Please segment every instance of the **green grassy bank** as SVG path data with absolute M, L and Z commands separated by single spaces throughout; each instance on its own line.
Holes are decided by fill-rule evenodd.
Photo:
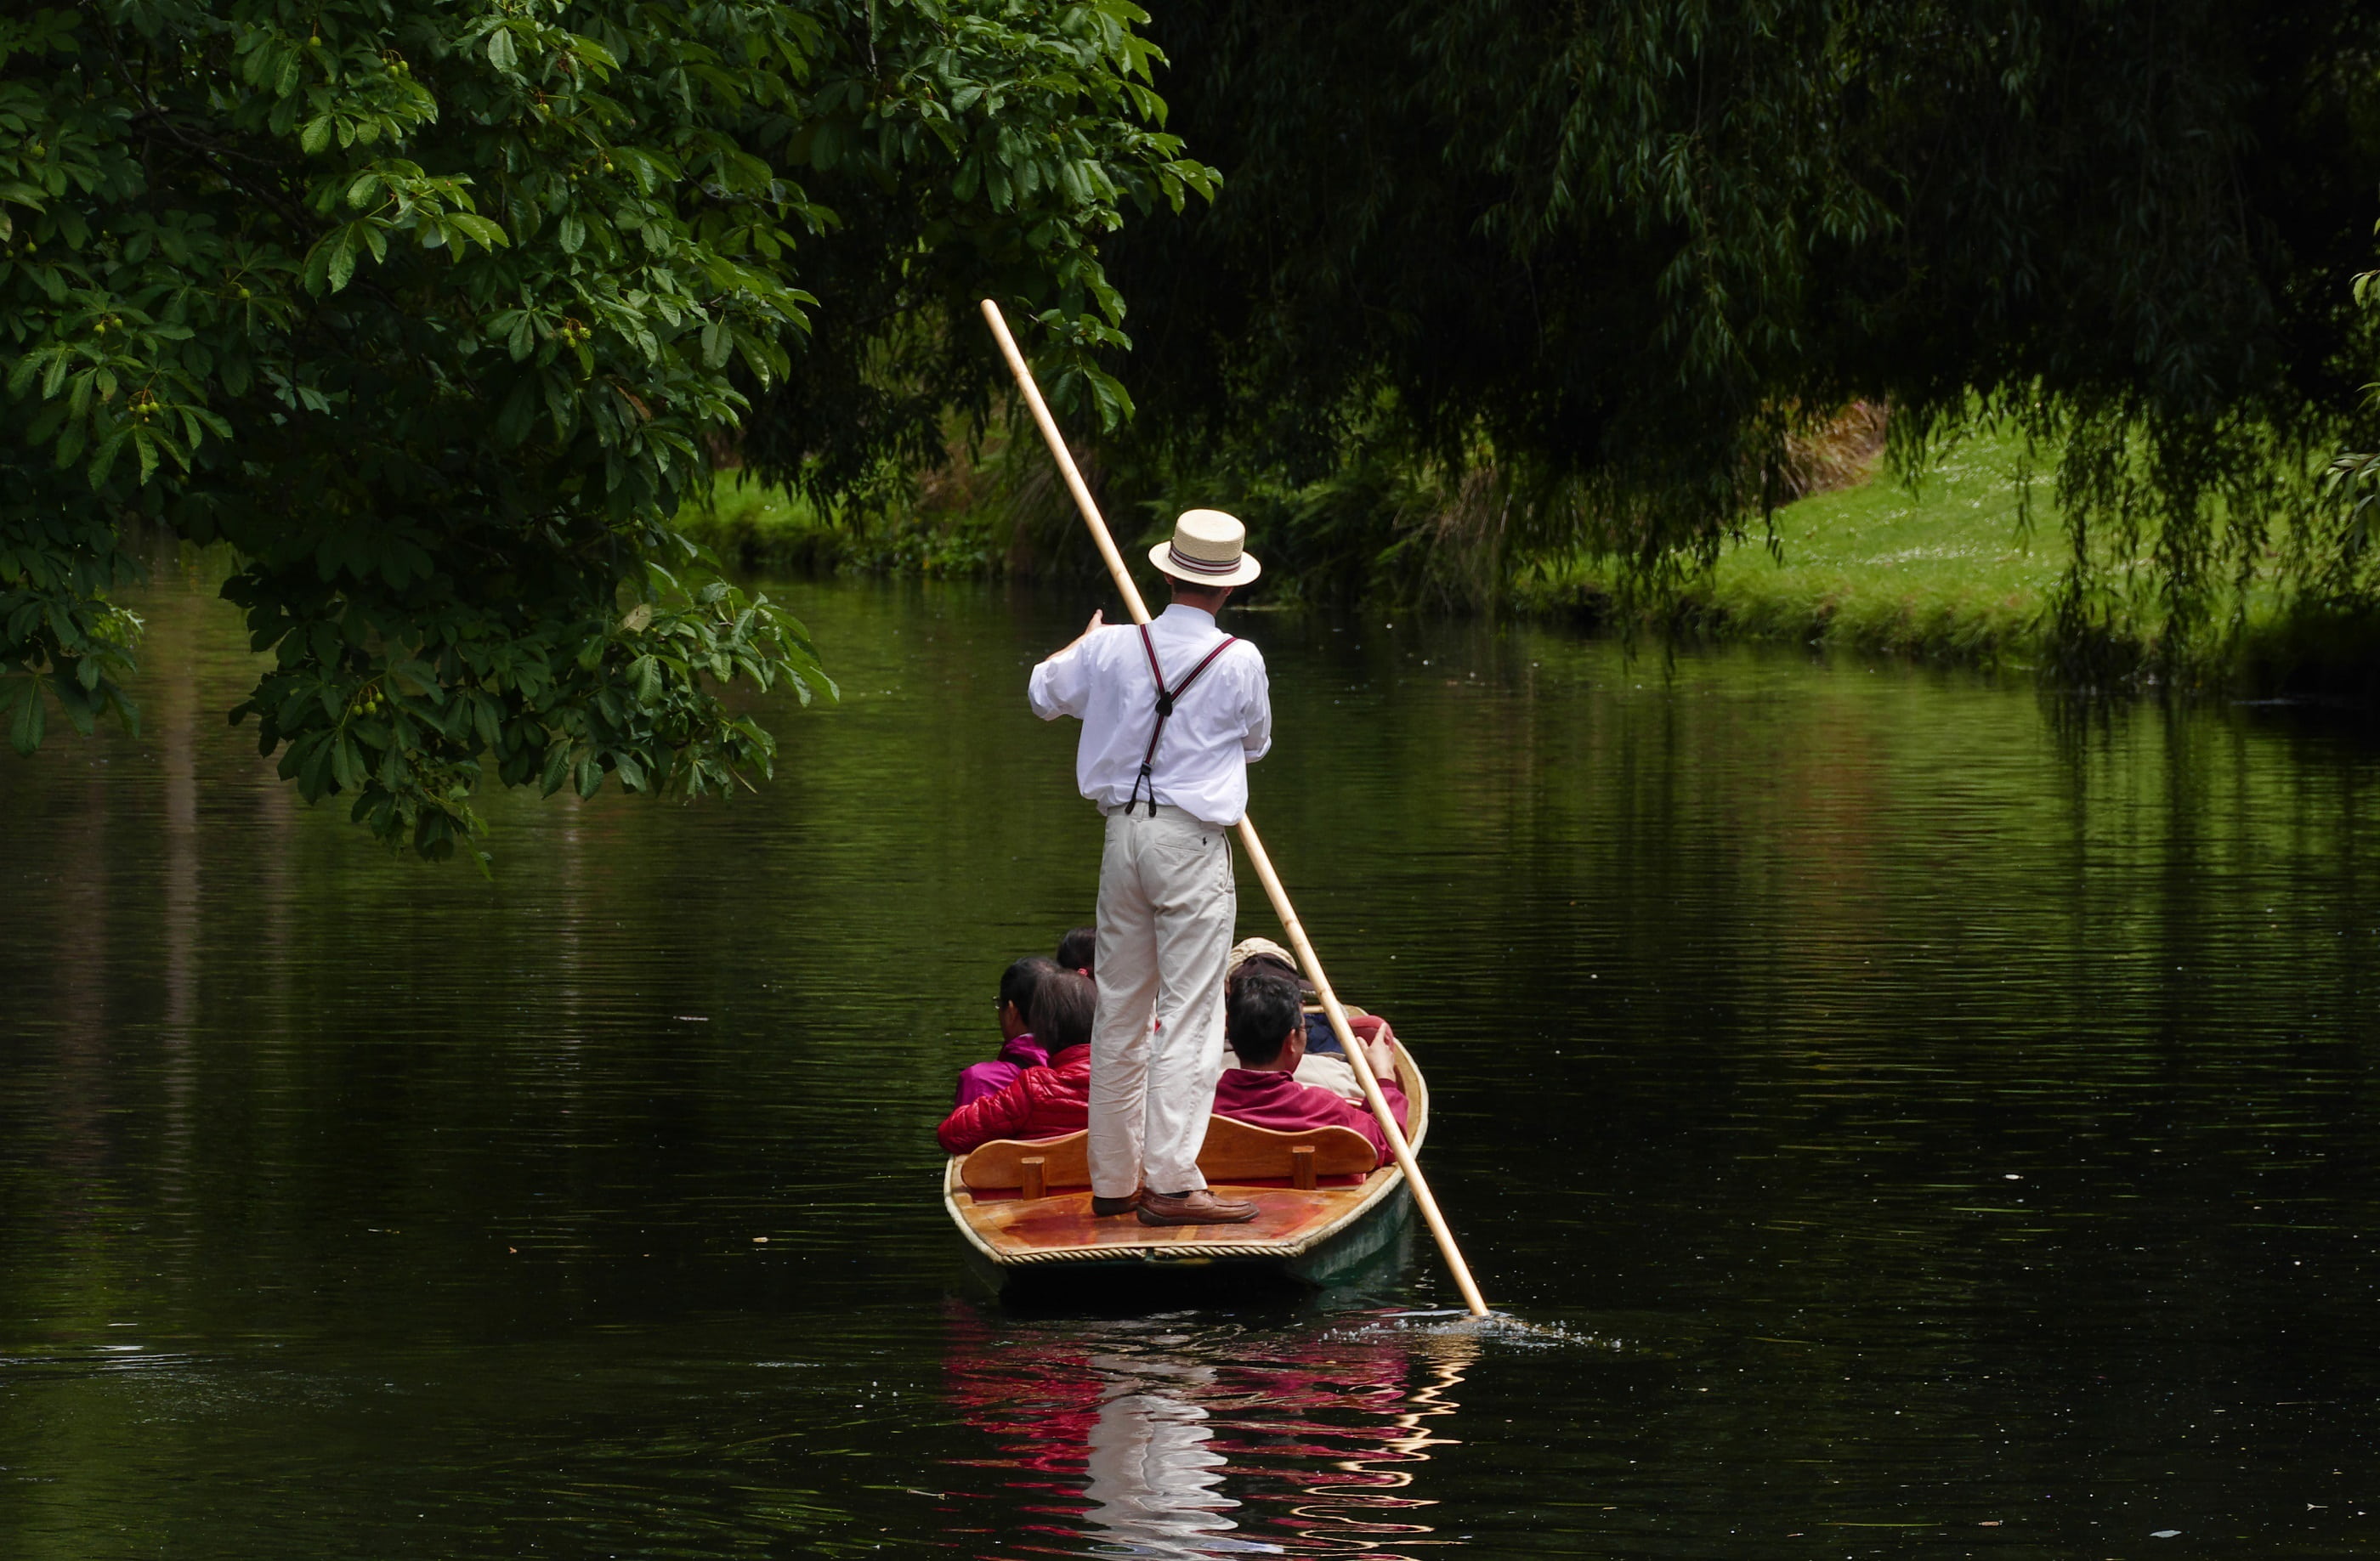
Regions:
M 2042 506 L 2046 484 L 2036 484 L 2036 537 L 2019 534 L 2020 446 L 2014 439 L 1982 437 L 1952 448 L 1913 491 L 1885 477 L 1807 499 L 1778 512 L 1776 555 L 1757 537 L 1724 555 L 1711 576 L 1691 587 L 1682 609 L 1688 626 L 1717 636 L 1836 644 L 1906 655 L 1985 663 L 2028 659 L 2037 647 L 2044 603 L 2060 571 L 2062 538 Z M 857 534 L 833 525 L 807 503 L 731 474 L 723 474 L 710 507 L 681 517 L 694 534 L 732 564 L 747 568 L 855 569 L 947 575 L 995 570 L 1002 561 L 974 517 L 926 511 L 906 526 L 873 526 Z M 1524 614 L 1602 618 L 1610 609 L 1609 564 L 1581 559 L 1526 575 L 1515 584 L 1511 606 Z
M 2029 529 L 2021 516 L 2024 466 L 2020 438 L 1983 433 L 1955 442 L 1910 487 L 1885 474 L 1783 507 L 1774 517 L 1774 550 L 1756 526 L 1665 611 L 1662 625 L 1702 637 L 1798 644 L 2009 670 L 2036 670 L 2047 658 L 2048 604 L 2063 570 L 2066 541 L 2044 476 L 2034 471 Z M 910 521 L 852 531 L 835 526 L 806 503 L 727 474 L 709 507 L 684 519 L 728 563 L 747 568 L 846 569 L 952 575 L 1000 572 L 1006 558 L 983 507 L 924 508 Z M 2210 645 L 2194 680 L 2236 694 L 2380 697 L 2380 623 L 2290 607 L 2268 587 L 2251 595 L 2243 621 Z M 1512 585 L 1507 606 L 1520 614 L 1609 622 L 1615 598 L 1609 563 L 1581 557 L 1526 573 Z M 2113 622 L 2114 662 L 2145 662 L 2160 630 L 2152 604 Z
M 1774 549 L 1756 528 L 1664 612 L 1667 624 L 1711 638 L 1783 642 L 2010 670 L 2048 670 L 2051 600 L 2065 568 L 2067 538 L 2040 464 L 2032 474 L 2030 525 L 2022 512 L 2026 475 L 2020 436 L 1979 433 L 1953 444 L 1910 487 L 1886 474 L 1781 508 L 1774 518 Z M 2370 702 L 2380 697 L 2380 622 L 2368 612 L 2340 612 L 2294 600 L 2266 583 L 2251 589 L 2238 621 L 2209 626 L 2177 674 L 2200 688 L 2238 696 L 2313 696 Z M 1608 563 L 1578 559 L 1544 571 L 1515 587 L 1520 610 L 1603 619 L 1615 599 Z M 2165 625 L 2153 590 L 2117 603 L 2108 618 L 2103 663 L 2123 681 L 2146 677 Z M 2110 579 L 2150 581 L 2147 566 L 2110 561 Z
M 1913 490 L 1884 475 L 1785 506 L 1774 516 L 1774 550 L 1757 528 L 1723 554 L 1710 575 L 1688 587 L 1677 615 L 1691 629 L 1722 637 L 1824 644 L 1904 655 L 1988 664 L 2028 659 L 2038 650 L 2046 603 L 2062 571 L 2064 539 L 2047 505 L 2047 483 L 2034 480 L 2031 534 L 2022 526 L 2021 442 L 1983 435 L 1954 445 Z M 1601 561 L 1577 559 L 1522 581 L 1516 589 L 1523 610 L 1594 616 L 1609 611 L 1610 567 Z
M 1780 509 L 1775 520 L 1782 562 L 1756 538 L 1728 551 L 1710 578 L 1692 588 L 1686 604 L 1692 623 L 1737 637 L 1836 641 L 1905 653 L 1987 659 L 2027 650 L 2037 629 L 2042 603 L 2060 572 L 2062 538 L 2040 504 L 2046 484 L 2036 484 L 2037 537 L 2030 543 L 2019 534 L 2019 446 L 2014 440 L 1980 438 L 1955 446 L 1914 491 L 1882 477 Z M 857 533 L 835 526 L 807 502 L 730 473 L 722 474 L 709 510 L 689 510 L 681 522 L 729 563 L 745 568 L 848 569 L 950 575 L 997 569 L 1002 560 L 975 517 L 925 510 L 906 526 L 873 525 Z M 1516 583 L 1513 608 L 1536 614 L 1597 614 L 1609 599 L 1608 565 L 1584 559 L 1527 576 Z

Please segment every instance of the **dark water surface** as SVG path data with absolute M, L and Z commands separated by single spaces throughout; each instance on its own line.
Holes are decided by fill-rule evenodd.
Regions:
M 996 973 L 1089 913 L 1099 824 L 1069 785 L 1072 732 L 1027 718 L 1023 672 L 1080 614 L 967 588 L 792 587 L 848 691 L 840 708 L 782 715 L 782 779 L 728 806 L 499 803 L 496 877 L 388 860 L 334 810 L 300 807 L 221 719 L 246 676 L 231 610 L 170 582 L 152 592 L 145 730 L 0 765 L 0 1557 L 795 1557 L 890 1549 L 973 1555 L 2284 1556 L 2365 1554 L 2380 1532 L 2372 978 L 2380 902 L 2373 750 L 2273 711 L 2148 709 L 2062 730 L 2031 691 L 1900 668 L 1726 654 L 1662 666 L 1554 632 L 1243 619 L 1273 662 L 1281 747 L 1257 773 L 1257 817 L 1343 991 L 1398 1022 L 1437 1091 L 1429 1163 L 1490 1298 L 1539 1329 L 1483 1333 L 1396 1312 L 1453 1304 L 1427 1247 L 1369 1290 L 1134 1316 L 1005 1311 L 973 1289 L 936 1197 L 932 1128 L 960 1063 L 989 1053 Z M 1274 931 L 1244 874 L 1245 931 Z

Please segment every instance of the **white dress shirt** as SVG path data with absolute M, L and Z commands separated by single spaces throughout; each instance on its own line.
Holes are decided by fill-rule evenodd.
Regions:
M 1174 707 L 1154 756 L 1151 779 L 1156 799 L 1218 828 L 1234 825 L 1245 812 L 1247 797 L 1245 765 L 1269 751 L 1271 721 L 1266 668 L 1257 647 L 1240 639 L 1206 669 Z M 1155 722 L 1157 688 L 1135 625 L 1107 625 L 1035 667 L 1029 684 L 1030 707 L 1043 720 L 1074 715 L 1085 723 L 1076 757 L 1080 793 L 1109 812 L 1130 800 Z M 1168 686 L 1174 686 L 1224 637 L 1209 612 L 1175 602 L 1152 623 L 1149 633 Z

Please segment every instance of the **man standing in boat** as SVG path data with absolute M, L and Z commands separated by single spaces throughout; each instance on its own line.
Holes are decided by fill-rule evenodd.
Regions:
M 1215 621 L 1232 589 L 1258 577 L 1240 521 L 1217 510 L 1192 510 L 1179 516 L 1172 539 L 1150 550 L 1151 563 L 1172 581 L 1172 604 L 1149 625 L 1106 625 L 1098 612 L 1082 636 L 1033 669 L 1028 700 L 1043 720 L 1069 715 L 1084 721 L 1076 765 L 1079 790 L 1107 817 L 1097 915 L 1098 1010 L 1091 1045 L 1087 1151 L 1096 1215 L 1132 1213 L 1149 1226 L 1239 1223 L 1255 1217 L 1255 1204 L 1215 1197 L 1196 1165 L 1213 1102 L 1221 1039 L 1225 967 L 1234 931 L 1237 898 L 1227 833 L 1246 810 L 1246 766 L 1270 748 L 1269 690 L 1264 662 L 1255 646 L 1222 634 Z

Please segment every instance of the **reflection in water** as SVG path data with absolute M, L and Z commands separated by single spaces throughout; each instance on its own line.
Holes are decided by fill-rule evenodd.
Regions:
M 152 625 L 142 728 L 0 760 L 0 1558 L 288 1561 L 363 1552 L 476 1560 L 851 1555 L 929 1543 L 965 1555 L 1572 1554 L 1760 1561 L 1838 1555 L 2135 1557 L 2160 1529 L 2275 1561 L 2369 1550 L 2371 1447 L 2380 1444 L 2379 1217 L 2380 751 L 2365 735 L 2238 709 L 2147 707 L 2080 734 L 2050 733 L 2031 694 L 1923 672 L 1723 653 L 1658 666 L 1548 630 L 1276 618 L 1260 624 L 1286 744 L 1253 775 L 1270 845 L 1342 988 L 1397 1016 L 1439 1090 L 1432 1175 L 1500 1305 L 1624 1349 L 1472 1344 L 1336 1311 L 1064 1324 L 945 1303 L 963 1276 L 931 1138 L 958 1066 L 989 1053 L 987 1001 L 1002 963 L 1081 920 L 1096 891 L 1097 823 L 1067 784 L 1072 740 L 1016 705 L 1026 668 L 1080 627 L 1076 603 L 963 590 L 796 587 L 788 596 L 835 657 L 843 702 L 783 719 L 777 782 L 728 806 L 493 797 L 495 877 L 387 857 L 332 806 L 306 808 L 222 717 L 254 675 L 237 614 L 177 580 L 135 602 Z M 1440 1268 L 1386 1264 L 1380 1302 L 1448 1305 Z
M 1225 1459 L 1210 1446 L 1213 1434 L 1207 1410 L 1195 1398 L 1199 1388 L 1212 1386 L 1215 1373 L 1210 1367 L 1166 1360 L 1108 1355 L 1090 1358 L 1089 1367 L 1110 1378 L 1108 1393 L 1090 1428 L 1087 1461 L 1089 1525 L 1131 1555 L 1167 1557 L 1277 1548 L 1223 1537 L 1236 1526 L 1224 1512 L 1240 1505 L 1219 1491 Z
M 1052 1325 L 1048 1335 L 994 1331 L 974 1308 L 954 1302 L 947 1314 L 947 1392 L 967 1424 L 994 1437 L 1007 1457 L 966 1461 L 962 1467 L 1014 1471 L 1001 1488 L 1027 1494 L 1029 1513 L 1075 1519 L 1073 1526 L 1028 1521 L 1026 1550 L 1062 1549 L 1160 1558 L 1355 1553 L 1397 1561 L 1401 1545 L 1444 1545 L 1419 1516 L 1434 1501 L 1408 1494 L 1431 1447 L 1452 1444 L 1429 1423 L 1458 1410 L 1453 1394 L 1479 1347 L 1468 1333 L 1429 1334 L 1367 1318 L 1318 1334 L 1293 1328 L 1261 1332 L 1165 1319 Z

